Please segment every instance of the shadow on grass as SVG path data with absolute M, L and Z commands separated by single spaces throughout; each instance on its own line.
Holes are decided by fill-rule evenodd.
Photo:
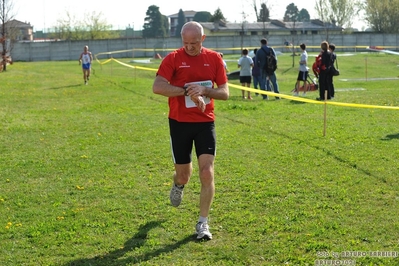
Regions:
M 356 169 L 361 172 L 368 176 L 372 177 L 379 180 L 379 176 L 374 175 L 369 171 L 365 169 L 363 169 L 357 166 L 357 164 L 350 161 L 335 154 L 334 152 L 330 151 L 324 147 L 316 145 L 309 141 L 306 145 L 322 152 L 328 156 L 333 158 L 337 161 L 348 166 L 348 167 Z M 285 132 L 279 132 L 269 128 L 268 132 L 274 135 L 281 137 L 283 137 L 292 141 L 302 141 L 298 138 L 296 138 L 284 133 Z M 240 121 L 236 120 L 236 119 L 224 117 L 224 118 L 233 122 L 243 124 L 245 125 L 247 123 Z M 395 135 L 387 135 L 392 137 L 391 138 L 399 138 L 399 133 Z
M 302 104 L 306 104 L 306 102 L 296 101 L 294 100 L 290 100 L 290 103 L 293 104 L 299 105 Z
M 184 238 L 174 243 L 155 250 L 151 250 L 150 252 L 121 259 L 127 253 L 134 250 L 139 248 L 144 245 L 148 237 L 148 232 L 152 229 L 160 226 L 163 221 L 153 221 L 147 223 L 143 225 L 138 228 L 138 232 L 130 239 L 125 242 L 123 247 L 110 252 L 104 255 L 97 256 L 93 258 L 86 258 L 80 259 L 66 263 L 65 266 L 90 266 L 94 265 L 99 266 L 110 266 L 125 265 L 129 263 L 138 263 L 147 261 L 164 253 L 168 253 L 178 248 L 183 245 L 196 240 L 195 235 L 191 235 Z
M 283 75 L 284 74 L 290 71 L 296 67 L 289 67 L 291 68 L 287 68 L 287 69 L 283 71 Z
M 82 83 L 78 83 L 80 84 L 76 84 L 64 86 L 56 87 L 48 88 L 48 90 L 55 90 L 60 89 L 71 88 L 83 86 L 85 85 Z
M 399 133 L 395 134 L 390 134 L 385 136 L 385 138 L 380 139 L 382 140 L 388 140 L 399 139 Z

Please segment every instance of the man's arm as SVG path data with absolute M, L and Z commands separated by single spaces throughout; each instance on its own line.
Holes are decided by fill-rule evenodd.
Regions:
M 260 68 L 261 68 L 261 58 L 260 54 L 262 53 L 263 55 L 263 50 L 261 49 L 259 49 L 255 56 L 255 62 L 256 60 L 255 64 Z
M 220 85 L 216 88 L 212 88 L 202 87 L 202 89 L 199 93 L 200 95 L 215 99 L 222 100 L 227 100 L 229 96 L 229 91 L 228 84 L 226 83 L 221 85 Z M 188 95 L 192 96 L 191 93 L 190 89 L 188 92 Z M 197 95 L 195 94 L 197 93 L 193 93 L 193 96 Z
M 162 95 L 168 97 L 182 96 L 185 92 L 185 90 L 181 87 L 174 86 L 169 83 L 168 80 L 163 77 L 159 75 L 157 75 L 154 81 L 153 86 L 153 93 Z

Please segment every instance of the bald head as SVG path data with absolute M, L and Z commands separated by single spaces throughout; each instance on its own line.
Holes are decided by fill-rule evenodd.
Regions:
M 193 21 L 191 21 L 184 24 L 181 30 L 181 35 L 182 35 L 189 31 L 191 32 L 195 32 L 201 36 L 205 34 L 204 33 L 202 25 L 197 22 Z
M 202 43 L 205 39 L 205 37 L 202 25 L 197 22 L 191 21 L 184 24 L 181 31 L 181 35 L 184 49 L 187 54 L 191 56 L 196 56 L 200 54 L 201 52 L 202 47 Z

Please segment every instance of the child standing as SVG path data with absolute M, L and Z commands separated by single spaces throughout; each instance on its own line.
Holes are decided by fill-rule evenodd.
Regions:
M 242 56 L 238 61 L 238 68 L 240 68 L 240 82 L 242 86 L 250 88 L 251 83 L 252 79 L 252 75 L 251 70 L 254 65 L 252 58 L 248 56 L 248 49 L 244 48 L 242 51 Z M 245 99 L 245 90 L 242 90 L 242 98 Z M 249 90 L 247 94 L 248 95 L 248 99 L 252 99 L 250 92 Z

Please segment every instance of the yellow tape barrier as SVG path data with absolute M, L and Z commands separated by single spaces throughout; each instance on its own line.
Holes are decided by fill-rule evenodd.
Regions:
M 296 101 L 303 102 L 318 104 L 325 104 L 332 105 L 349 107 L 362 108 L 384 109 L 397 110 L 399 110 L 399 107 L 395 106 L 379 106 L 375 105 L 357 104 L 346 103 L 330 101 L 319 101 L 295 96 L 291 96 L 282 94 L 279 94 L 272 92 L 260 90 L 250 88 L 241 86 L 242 85 L 237 85 L 229 83 L 229 87 L 235 88 L 265 95 L 278 97 L 292 100 Z
M 95 57 L 97 62 L 101 65 L 103 65 L 110 62 L 110 61 L 114 61 L 124 66 L 135 69 L 139 69 L 153 71 L 157 71 L 157 69 L 151 68 L 142 67 L 138 66 L 133 66 L 122 62 L 113 58 L 111 58 L 103 62 L 101 62 L 96 58 L 98 57 Z
M 239 89 L 270 96 L 283 98 L 292 100 L 302 102 L 317 104 L 324 104 L 340 106 L 349 107 L 361 108 L 380 109 L 399 110 L 399 107 L 395 106 L 379 106 L 375 105 L 357 104 L 346 103 L 330 101 L 320 101 L 304 98 L 282 94 L 279 94 L 272 92 L 260 90 L 250 88 L 239 85 L 228 83 L 229 88 L 234 88 Z M 138 66 L 133 66 L 122 62 L 113 58 L 111 58 L 101 63 L 96 56 L 96 60 L 102 65 L 111 62 L 109 61 L 114 61 L 124 66 L 131 68 L 146 70 L 151 71 L 157 71 L 158 69 L 142 67 Z
M 96 54 L 95 53 L 95 57 L 102 55 L 111 55 L 117 53 L 126 53 L 130 52 L 134 53 L 136 51 L 152 52 L 159 51 L 173 51 L 179 48 L 133 48 L 131 49 L 123 50 L 108 52 L 103 52 Z M 358 49 L 362 49 L 366 50 L 370 46 L 362 45 L 356 45 L 354 46 L 336 46 L 336 51 L 340 49 L 354 49 L 355 51 Z M 243 47 L 234 47 L 224 48 L 220 47 L 214 48 L 206 47 L 212 50 L 219 51 L 241 51 Z M 275 49 L 285 48 L 288 49 L 292 49 L 293 46 L 296 49 L 300 49 L 300 45 L 273 45 L 272 47 Z M 393 50 L 399 49 L 399 47 L 397 46 L 377 46 L 378 48 L 383 49 L 395 49 Z M 309 45 L 306 47 L 309 49 L 319 49 L 321 45 L 317 45 L 313 46 Z M 256 48 L 259 48 L 259 46 L 255 46 L 257 47 L 246 47 L 247 49 L 252 50 Z

